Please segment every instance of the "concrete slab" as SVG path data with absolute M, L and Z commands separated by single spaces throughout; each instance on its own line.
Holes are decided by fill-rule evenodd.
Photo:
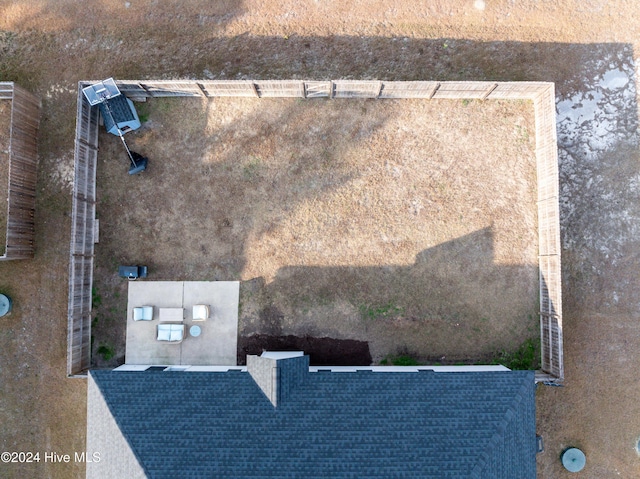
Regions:
M 180 344 L 172 344 L 156 341 L 159 312 L 160 307 L 181 307 L 183 299 L 183 281 L 130 281 L 128 291 L 127 322 L 126 334 L 125 363 L 134 364 L 180 364 L 181 351 Z M 133 321 L 133 308 L 140 306 L 153 306 L 153 321 Z
M 237 365 L 237 340 L 239 293 L 239 281 L 217 281 L 215 282 L 184 282 L 184 303 L 187 331 L 195 324 L 201 327 L 201 334 L 196 337 L 189 335 L 183 343 L 182 358 L 182 364 L 199 365 Z M 193 322 L 193 307 L 197 304 L 207 304 L 210 308 L 210 317 L 204 321 Z
M 125 365 L 237 365 L 237 344 L 239 289 L 239 281 L 224 282 L 213 282 L 129 281 Z M 157 341 L 156 332 L 159 321 L 159 308 L 184 308 L 186 332 L 185 340 L 178 344 L 173 344 Z M 138 306 L 154 306 L 153 321 L 133 321 L 133 308 Z M 210 317 L 205 321 L 193 322 L 192 307 L 196 304 L 205 304 L 210 306 Z M 201 332 L 197 337 L 191 336 L 188 331 L 193 324 L 200 326 Z
M 159 308 L 181 307 L 183 300 L 183 281 L 129 281 L 128 296 L 128 314 L 131 319 L 133 307 L 148 305 L 154 306 L 154 320 L 158 320 L 158 314 Z

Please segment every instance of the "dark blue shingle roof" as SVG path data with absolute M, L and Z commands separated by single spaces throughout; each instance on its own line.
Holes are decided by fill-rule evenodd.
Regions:
M 116 124 L 121 125 L 128 122 L 133 122 L 137 120 L 125 96 L 121 94 L 98 104 L 106 130 L 110 131 L 114 128 Z
M 374 478 L 535 478 L 535 413 L 533 372 L 434 373 L 430 372 L 397 373 L 367 372 L 343 373 L 309 373 L 306 379 L 288 392 L 287 398 L 274 407 L 248 373 L 91 371 L 92 375 L 122 432 L 149 477 L 284 478 L 316 477 L 347 478 L 363 477 Z

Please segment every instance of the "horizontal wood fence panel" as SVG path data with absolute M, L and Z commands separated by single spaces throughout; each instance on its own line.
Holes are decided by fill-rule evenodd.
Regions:
M 254 84 L 259 97 L 260 97 L 304 98 L 304 83 L 301 81 L 255 81 Z
M 432 97 L 439 84 L 438 82 L 426 81 L 418 81 L 414 82 L 406 81 L 398 81 L 394 82 L 382 82 L 381 92 L 380 93 L 379 98 L 384 99 L 402 99 L 417 98 L 428 99 Z
M 199 82 L 207 97 L 214 97 L 218 96 L 229 97 L 259 97 L 254 83 L 250 81 L 228 81 L 218 80 L 216 81 L 203 81 Z
M 306 98 L 330 98 L 332 91 L 332 81 L 305 81 L 304 84 L 305 90 L 305 94 Z
M 333 98 L 377 98 L 380 93 L 382 82 L 378 81 L 359 81 L 337 80 L 333 82 Z
M 547 88 L 548 84 L 541 82 L 496 82 L 497 84 L 496 88 L 492 91 L 488 97 L 488 99 L 494 99 L 533 100 L 537 98 L 540 94 L 541 89 Z
M 117 84 L 118 88 L 121 92 L 121 93 L 130 98 L 145 98 L 151 96 L 147 90 L 143 86 L 143 85 L 137 82 L 125 81 L 118 81 Z
M 0 100 L 12 100 L 13 96 L 14 88 L 14 83 L 12 82 L 0 82 Z
M 496 88 L 496 82 L 442 82 L 434 93 L 433 98 L 438 99 L 483 99 Z
M 204 93 L 197 83 L 193 82 L 188 82 L 168 81 L 164 82 L 160 81 L 155 81 L 151 82 L 145 82 L 140 84 L 152 97 L 195 96 L 204 96 Z

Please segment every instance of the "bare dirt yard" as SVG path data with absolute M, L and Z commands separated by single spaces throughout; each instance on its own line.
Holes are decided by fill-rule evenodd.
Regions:
M 533 105 L 525 101 L 325 100 L 220 98 L 212 99 L 153 99 L 140 106 L 146 126 L 128 137 L 131 148 L 151 158 L 150 168 L 142 175 L 129 177 L 126 172 L 126 154 L 115 135 L 102 134 L 98 173 L 98 214 L 101 230 L 94 281 L 99 304 L 94 322 L 94 347 L 106 352 L 113 345 L 115 362 L 122 362 L 126 301 L 122 279 L 116 277 L 117 264 L 148 264 L 152 279 L 241 279 L 240 336 L 259 334 L 360 340 L 368 343 L 373 362 L 404 355 L 422 362 L 469 363 L 492 360 L 500 350 L 515 351 L 525 340 L 537 340 L 537 235 Z
M 4 100 L 0 100 L 0 255 L 4 254 L 6 245 L 7 210 L 7 206 L 6 202 L 8 191 L 9 157 L 9 139 L 10 135 L 11 105 L 10 101 Z
M 640 432 L 640 382 L 638 374 L 640 288 L 636 277 L 640 267 L 640 162 L 638 129 L 637 74 L 640 24 L 637 20 L 637 1 L 567 0 L 560 2 L 516 2 L 509 0 L 454 0 L 443 2 L 252 0 L 210 2 L 206 1 L 102 0 L 81 5 L 71 0 L 0 0 L 0 79 L 19 83 L 42 98 L 36 219 L 36 259 L 0 264 L 0 290 L 13 296 L 14 311 L 0 322 L 0 446 L 3 451 L 55 452 L 68 455 L 85 449 L 86 382 L 66 378 L 67 281 L 77 81 L 112 77 L 123 79 L 265 79 L 498 80 L 538 80 L 555 82 L 560 166 L 565 374 L 564 388 L 537 388 L 538 431 L 545 440 L 545 451 L 537 456 L 539 478 L 571 478 L 558 461 L 561 451 L 571 445 L 584 449 L 588 464 L 579 477 L 599 479 L 640 477 L 640 459 L 636 447 Z M 0 463 L 0 477 L 84 477 L 83 463 Z M 269 267 L 277 279 L 255 287 L 262 292 L 302 273 L 313 274 L 310 265 L 282 263 L 302 268 Z M 276 295 L 269 297 L 280 313 L 262 315 L 287 331 L 287 311 Z M 424 258 L 416 247 L 405 262 L 378 261 L 393 268 L 395 274 Z M 268 244 L 244 237 L 242 260 Z M 272 170 L 264 166 L 255 170 L 255 190 Z M 118 156 L 118 176 L 126 178 L 126 157 Z M 157 153 L 146 178 L 163 166 Z M 171 251 L 178 264 L 181 254 L 177 241 Z M 113 266 L 127 259 L 118 253 L 111 259 Z M 241 274 L 245 265 L 222 265 Z M 149 264 L 156 275 L 164 274 L 161 265 Z M 149 196 L 132 190 L 126 199 Z M 239 175 L 246 162 L 226 173 Z M 114 321 L 124 313 L 116 310 L 109 315 Z M 289 213 L 300 212 L 302 200 Z M 96 291 L 104 303 L 108 294 Z M 245 321 L 257 329 L 258 321 Z M 477 245 L 495 244 L 484 239 Z

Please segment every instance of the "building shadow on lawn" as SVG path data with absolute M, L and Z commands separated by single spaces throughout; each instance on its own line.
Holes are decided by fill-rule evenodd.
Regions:
M 619 218 L 640 219 L 640 191 L 632 187 L 638 174 L 637 163 L 632 156 L 637 126 L 633 50 L 630 44 L 611 43 L 589 44 L 487 42 L 453 39 L 424 40 L 407 38 L 357 37 L 255 37 L 213 38 L 205 52 L 190 59 L 177 59 L 176 70 L 201 78 L 203 71 L 224 72 L 224 78 L 291 78 L 322 79 L 345 78 L 397 80 L 448 80 L 555 81 L 558 104 L 561 194 L 561 218 L 565 281 L 565 290 L 576 302 L 600 287 L 588 268 L 611 269 L 605 264 L 607 255 L 626 259 L 638 267 L 640 256 L 628 253 L 638 244 L 630 229 L 620 240 L 608 241 L 620 227 Z M 155 279 L 233 279 L 244 263 L 242 248 L 223 252 L 226 263 L 220 268 L 203 259 L 216 248 L 205 243 L 199 259 L 184 258 L 181 249 L 180 224 L 169 235 L 170 254 L 161 256 L 163 261 L 170 259 L 171 265 L 166 267 L 152 255 L 164 240 L 135 222 L 130 229 L 143 234 L 129 240 L 112 238 L 108 240 L 110 226 L 104 225 L 96 263 L 96 287 L 109 290 L 123 286 L 114 275 L 117 263 L 148 262 Z M 639 294 L 625 279 L 608 276 L 607 285 L 627 302 Z M 122 184 L 122 190 L 136 191 L 138 195 L 158 198 L 159 184 L 170 185 L 171 181 L 150 180 L 149 187 L 143 187 L 144 177 L 132 188 Z M 219 229 L 208 236 L 227 235 L 241 245 L 251 230 L 237 231 L 222 218 Z M 276 283 L 298 285 L 286 277 L 308 275 L 315 281 L 324 277 L 325 273 L 285 269 L 280 272 Z M 388 305 L 386 293 L 379 305 L 360 303 L 366 316 L 369 307 L 383 311 Z M 238 195 L 239 202 L 250 203 L 246 191 L 234 190 L 232 185 L 226 190 Z M 147 66 L 139 66 L 141 77 L 157 75 L 153 69 L 143 70 L 155 64 L 151 60 Z M 594 126 L 605 126 L 609 132 L 598 137 L 594 132 Z M 291 204 L 311 195 L 312 191 L 301 191 Z M 345 176 L 322 191 L 329 191 L 351 177 Z M 98 208 L 113 207 L 115 202 L 106 205 L 103 191 Z M 263 317 L 278 317 L 278 311 L 263 310 Z M 163 160 L 159 158 L 154 167 L 162 176 Z M 126 219 L 126 202 L 121 202 L 119 213 Z M 256 219 L 263 211 L 247 211 L 248 217 Z M 167 53 L 168 45 L 151 54 L 161 56 Z M 165 210 L 160 206 L 148 215 L 158 216 Z M 216 177 L 221 171 L 209 168 L 206 174 Z M 621 154 L 609 157 L 606 152 L 613 148 Z M 624 167 L 624 177 L 618 174 L 620 158 Z M 244 283 L 243 288 L 253 288 L 256 281 Z M 121 299 L 118 318 L 124 314 Z M 115 359 L 122 360 L 122 355 L 116 352 Z M 105 333 L 97 327 L 95 335 Z M 200 202 L 209 194 L 203 191 Z M 340 274 L 348 278 L 347 269 Z
M 412 265 L 384 265 L 372 267 L 324 267 L 292 266 L 281 268 L 273 281 L 267 283 L 260 277 L 243 285 L 243 311 L 252 310 L 258 314 L 241 314 L 240 342 L 254 345 L 250 352 L 255 354 L 258 340 L 252 338 L 255 333 L 263 340 L 265 350 L 282 343 L 268 339 L 284 336 L 291 338 L 286 349 L 294 348 L 300 338 L 334 338 L 336 349 L 340 340 L 364 341 L 369 347 L 374 363 L 388 357 L 408 355 L 421 362 L 460 363 L 471 364 L 495 358 L 499 350 L 514 351 L 527 339 L 538 340 L 538 266 L 531 264 L 501 265 L 494 261 L 494 236 L 492 227 L 488 227 L 420 252 Z M 317 350 L 314 357 L 319 365 L 330 364 L 329 360 L 337 360 L 332 352 L 325 357 Z

